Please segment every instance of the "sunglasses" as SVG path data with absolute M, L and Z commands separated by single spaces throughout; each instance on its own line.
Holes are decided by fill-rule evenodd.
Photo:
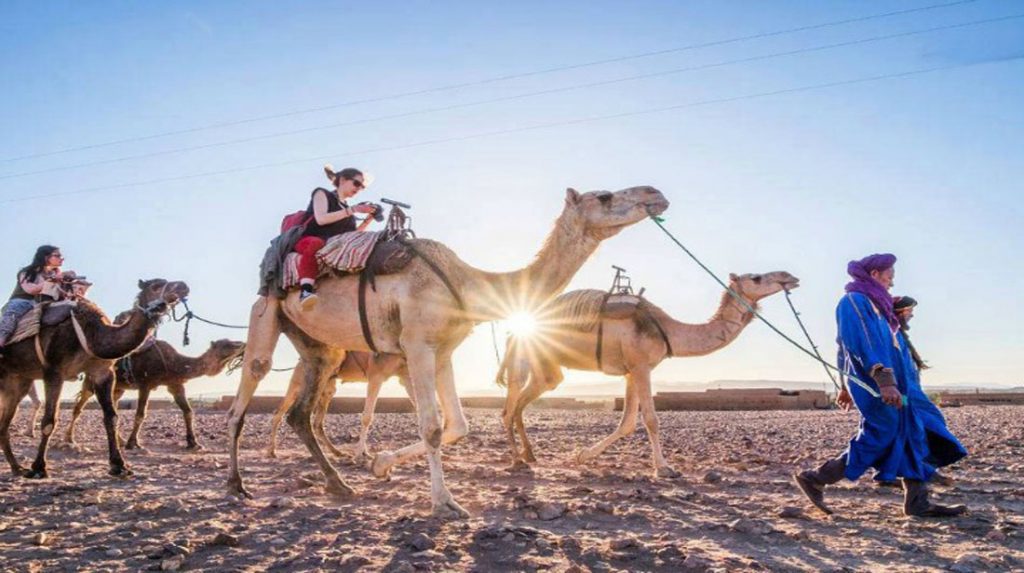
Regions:
M 357 189 L 361 189 L 365 188 L 365 184 L 364 182 L 360 180 L 359 180 L 354 179 L 350 180 Z
M 57 258 L 63 260 L 63 258 L 62 254 L 56 253 L 49 255 L 50 258 Z

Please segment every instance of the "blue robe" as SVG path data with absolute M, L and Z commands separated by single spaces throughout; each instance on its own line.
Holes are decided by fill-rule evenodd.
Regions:
M 847 462 L 845 478 L 856 481 L 869 468 L 875 468 L 878 480 L 892 480 L 899 478 L 927 481 L 938 467 L 950 464 L 966 455 L 966 451 L 947 429 L 940 413 L 921 388 L 917 370 L 902 332 L 894 332 L 866 295 L 854 292 L 845 295 L 839 302 L 836 312 L 839 335 L 841 370 L 878 389 L 869 373 L 877 366 L 892 369 L 900 392 L 906 398 L 903 407 L 899 409 L 889 406 L 856 384 L 850 384 L 850 392 L 862 416 L 858 432 L 850 442 L 846 452 Z

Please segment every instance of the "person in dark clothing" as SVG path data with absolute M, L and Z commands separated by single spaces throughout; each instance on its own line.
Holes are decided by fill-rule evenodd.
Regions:
M 316 303 L 315 281 L 319 273 L 319 266 L 315 255 L 331 237 L 349 232 L 363 231 L 372 220 L 372 216 L 367 216 L 361 223 L 357 223 L 354 214 L 372 215 L 376 208 L 370 204 L 350 206 L 346 201 L 357 194 L 371 182 L 361 170 L 353 168 L 346 168 L 336 172 L 329 164 L 324 170 L 334 187 L 333 192 L 319 187 L 312 192 L 307 212 L 308 222 L 302 237 L 297 242 L 294 249 L 300 256 L 298 263 L 298 272 L 300 279 L 300 300 L 302 308 L 306 310 L 313 308 Z

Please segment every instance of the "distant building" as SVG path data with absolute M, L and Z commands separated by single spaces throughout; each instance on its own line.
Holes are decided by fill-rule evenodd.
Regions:
M 763 389 L 710 389 L 703 392 L 659 392 L 654 397 L 655 408 L 659 411 L 686 410 L 706 411 L 711 410 L 795 410 L 828 409 L 832 400 L 824 390 L 801 390 L 789 391 L 776 388 Z M 623 407 L 623 398 L 616 398 L 615 409 L 620 412 Z

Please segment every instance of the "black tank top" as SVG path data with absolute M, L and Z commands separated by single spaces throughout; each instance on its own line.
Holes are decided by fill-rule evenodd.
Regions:
M 310 201 L 306 211 L 307 217 L 311 217 L 310 221 L 307 225 L 303 236 L 315 236 L 326 240 L 331 237 L 348 232 L 356 231 L 356 220 L 351 216 L 325 226 L 319 225 L 313 216 L 313 197 L 319 192 L 324 193 L 327 199 L 328 206 L 327 213 L 332 213 L 346 209 L 349 206 L 344 202 L 340 200 L 336 192 L 332 192 L 322 188 L 317 188 L 312 192 Z

